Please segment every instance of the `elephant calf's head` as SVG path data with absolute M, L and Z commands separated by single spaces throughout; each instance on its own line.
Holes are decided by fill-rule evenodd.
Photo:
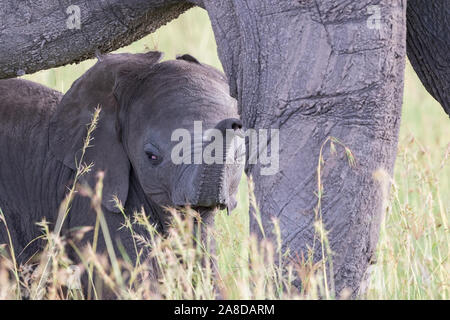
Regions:
M 117 211 L 112 199 L 115 195 L 125 204 L 128 196 L 130 175 L 132 169 L 147 199 L 161 206 L 190 206 L 202 208 L 234 207 L 236 203 L 235 196 L 242 172 L 242 161 L 233 161 L 242 156 L 242 148 L 233 148 L 242 126 L 237 113 L 236 102 L 229 94 L 229 89 L 224 75 L 211 67 L 201 64 L 189 56 L 182 56 L 176 60 L 159 62 L 161 55 L 158 51 L 144 54 L 120 54 L 101 57 L 99 62 L 74 83 L 60 103 L 50 125 L 50 147 L 55 156 L 67 166 L 75 169 L 81 154 L 82 145 L 94 110 L 97 106 L 101 107 L 99 123 L 93 135 L 93 147 L 87 149 L 84 159 L 86 163 L 94 162 L 94 171 L 105 170 L 103 205 L 110 211 Z M 95 184 L 95 174 L 91 173 L 87 178 L 91 185 Z M 207 144 L 215 141 L 214 147 Z

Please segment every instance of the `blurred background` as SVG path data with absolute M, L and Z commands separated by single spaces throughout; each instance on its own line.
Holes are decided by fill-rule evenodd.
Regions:
M 378 246 L 378 261 L 372 268 L 368 284 L 368 299 L 448 299 L 450 292 L 449 230 L 448 226 L 450 202 L 450 169 L 448 162 L 450 147 L 450 120 L 441 107 L 425 90 L 409 64 L 407 62 L 402 122 L 399 147 L 394 179 Z M 158 50 L 165 53 L 165 59 L 173 59 L 176 55 L 189 53 L 202 62 L 222 70 L 217 53 L 215 40 L 207 13 L 203 9 L 193 8 L 155 33 L 117 51 L 134 53 Z M 239 265 L 237 254 L 242 251 L 240 240 L 248 235 L 248 207 L 247 184 L 243 178 L 239 195 L 239 205 L 230 217 L 221 212 L 216 219 L 218 237 L 220 265 L 223 274 L 233 273 Z M 67 91 L 73 82 L 95 63 L 95 60 L 89 60 L 81 63 L 39 72 L 23 77 L 63 92 Z

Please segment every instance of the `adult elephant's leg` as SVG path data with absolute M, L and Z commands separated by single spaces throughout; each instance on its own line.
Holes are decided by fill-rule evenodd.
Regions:
M 336 137 L 351 149 L 356 159 L 356 167 L 350 167 L 346 157 L 341 154 L 331 156 L 329 144 L 325 147 L 321 181 L 323 186 L 321 210 L 333 254 L 334 278 L 338 294 L 346 287 L 356 293 L 372 258 L 377 243 L 382 210 L 383 194 L 381 184 L 374 179 L 374 172 L 380 168 L 392 174 L 396 152 L 401 112 L 405 55 L 405 22 L 406 0 L 361 1 L 322 0 L 318 1 L 264 0 L 231 1 L 203 0 L 204 6 L 208 10 L 218 44 L 219 54 L 230 81 L 232 92 L 238 99 L 245 127 L 258 129 L 280 128 L 280 147 L 279 172 L 268 176 L 260 175 L 261 164 L 248 167 L 248 174 L 254 178 L 256 196 L 261 211 L 263 225 L 268 235 L 272 226 L 271 217 L 279 218 L 284 248 L 290 248 L 292 257 L 305 252 L 314 240 L 315 209 L 318 202 L 317 166 L 321 147 L 328 137 Z M 251 230 L 258 233 L 259 227 L 252 216 Z M 320 247 L 316 247 L 316 257 L 320 259 Z
M 147 35 L 178 16 L 193 5 L 187 1 L 181 0 L 124 0 L 90 1 L 79 0 L 63 1 L 58 0 L 30 1 L 1 0 L 0 11 L 0 73 L 0 79 L 9 78 L 32 73 L 44 69 L 52 68 L 94 57 L 97 50 L 106 53 L 127 45 Z
M 409 0 L 407 11 L 407 51 L 408 57 L 412 65 L 428 92 L 441 104 L 445 111 L 450 117 L 450 34 L 449 30 L 450 18 L 450 1 L 434 0 Z

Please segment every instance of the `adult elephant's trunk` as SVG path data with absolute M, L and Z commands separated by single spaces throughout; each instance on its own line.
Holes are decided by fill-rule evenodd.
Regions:
M 231 83 L 232 93 L 237 98 L 245 127 L 259 129 L 278 128 L 280 140 L 280 171 L 272 176 L 261 176 L 259 164 L 247 167 L 247 173 L 254 178 L 256 196 L 261 213 L 266 236 L 271 234 L 273 216 L 279 218 L 284 249 L 290 249 L 292 259 L 308 255 L 308 249 L 318 237 L 315 221 L 322 216 L 332 252 L 333 269 L 326 269 L 335 283 L 337 296 L 346 287 L 356 295 L 376 247 L 382 210 L 383 193 L 381 186 L 372 176 L 378 168 L 392 174 L 395 159 L 401 111 L 405 57 L 405 20 L 406 0 L 356 1 L 325 0 L 319 1 L 266 0 L 252 1 L 225 1 L 203 0 L 204 5 L 210 16 L 215 33 L 222 63 Z M 340 153 L 336 156 L 331 152 L 330 141 L 337 147 L 336 139 L 328 137 L 335 137 L 351 150 L 356 159 L 356 167 L 349 165 L 348 158 Z M 321 247 L 316 244 L 314 257 L 318 260 L 322 258 Z M 258 233 L 259 227 L 252 216 L 251 230 Z M 319 162 L 321 156 L 326 162 Z M 318 163 L 321 169 L 318 177 Z

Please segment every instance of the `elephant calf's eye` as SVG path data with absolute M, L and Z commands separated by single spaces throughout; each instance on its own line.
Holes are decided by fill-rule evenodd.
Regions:
M 151 144 L 147 144 L 144 150 L 146 154 L 152 165 L 156 166 L 162 162 L 162 157 L 159 151 L 156 147 Z

